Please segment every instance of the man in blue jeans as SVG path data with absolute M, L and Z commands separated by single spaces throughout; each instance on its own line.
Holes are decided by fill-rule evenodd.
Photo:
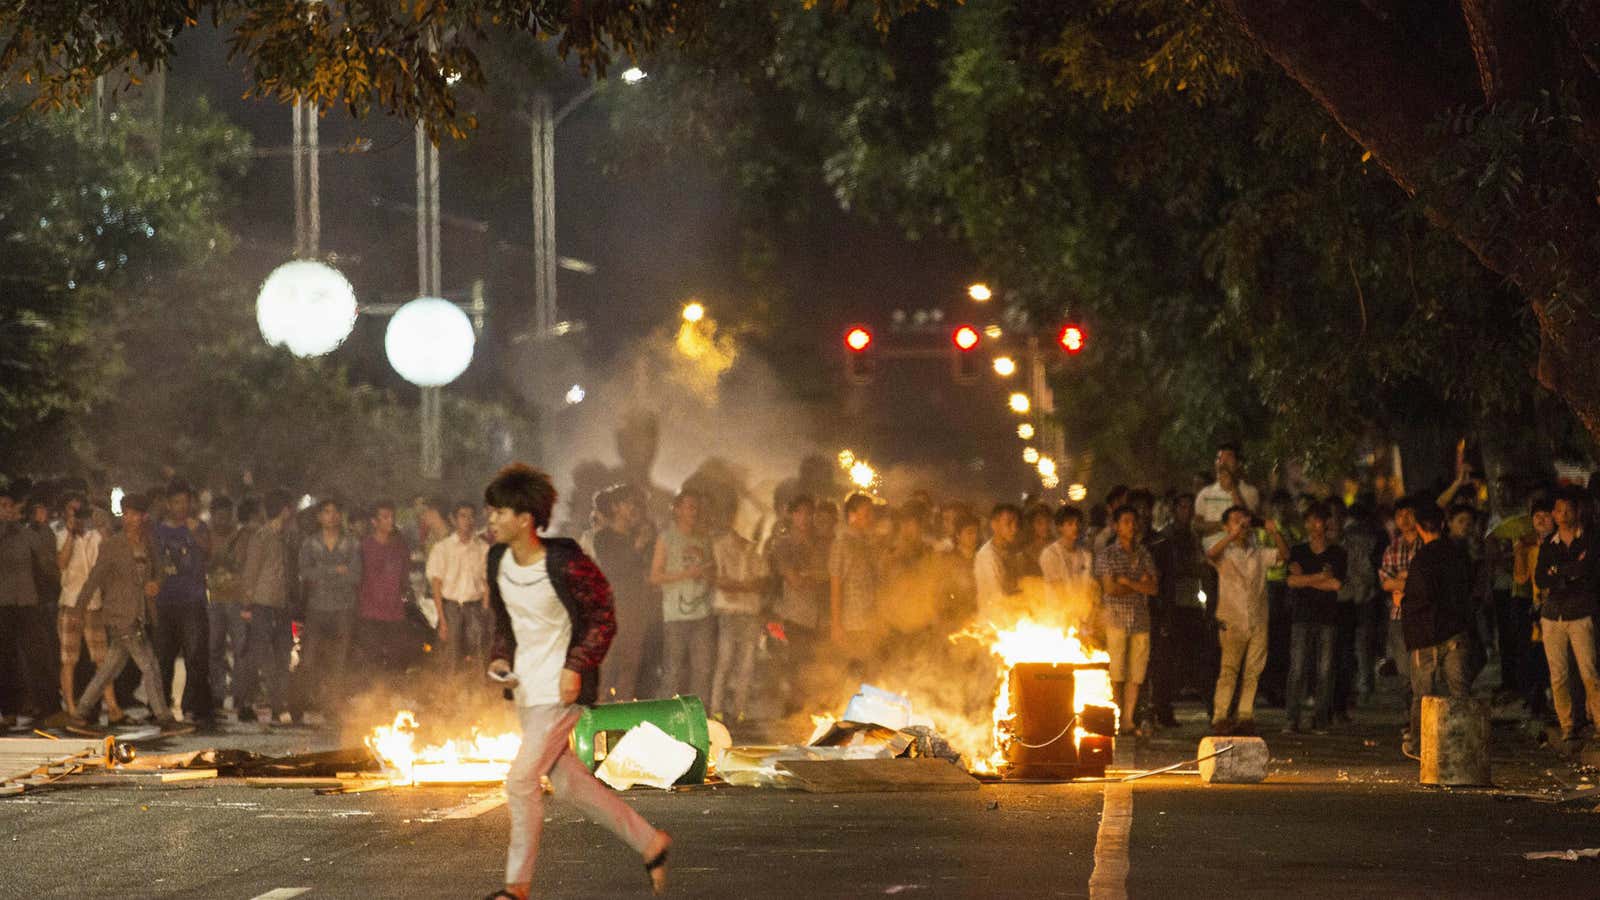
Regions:
M 1471 562 L 1456 542 L 1440 539 L 1444 530 L 1444 512 L 1434 504 L 1419 504 L 1414 513 L 1420 544 L 1410 562 L 1401 604 L 1401 622 L 1405 644 L 1410 656 L 1412 694 L 1409 736 L 1403 745 L 1406 753 L 1415 757 L 1421 733 L 1420 724 L 1422 697 L 1444 693 L 1456 698 L 1467 698 L 1470 694 L 1467 630 L 1471 620 Z
M 1315 731 L 1326 728 L 1330 721 L 1333 693 L 1333 664 L 1339 617 L 1338 593 L 1348 570 L 1345 548 L 1328 540 L 1328 529 L 1331 513 L 1326 504 L 1316 503 L 1309 508 L 1304 517 L 1307 541 L 1296 545 L 1290 550 L 1287 582 L 1291 617 L 1291 652 L 1286 694 L 1286 732 L 1299 732 L 1308 665 L 1314 659 L 1316 667 L 1316 701 L 1312 727 Z

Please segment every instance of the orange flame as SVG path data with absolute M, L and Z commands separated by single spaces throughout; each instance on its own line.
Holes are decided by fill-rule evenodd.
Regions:
M 453 739 L 440 744 L 417 747 L 416 740 L 418 725 L 415 715 L 410 711 L 400 711 L 391 725 L 376 727 L 365 741 L 382 763 L 396 775 L 394 782 L 401 784 L 503 783 L 520 746 L 520 735 L 514 732 L 495 735 L 482 734 L 475 727 L 468 739 Z

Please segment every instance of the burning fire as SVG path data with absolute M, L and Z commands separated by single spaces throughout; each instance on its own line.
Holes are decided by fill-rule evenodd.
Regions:
M 1109 662 L 1109 655 L 1101 650 L 1089 650 L 1079 639 L 1075 628 L 1064 629 L 1039 623 L 1024 618 L 1010 629 L 1001 629 L 991 624 L 957 633 L 951 639 L 968 638 L 986 642 L 991 652 L 1000 659 L 1001 665 L 992 719 L 993 752 L 986 758 L 973 760 L 973 770 L 981 772 L 994 772 L 1006 761 L 1004 751 L 1011 738 L 1012 716 L 1008 686 L 1011 670 L 1020 663 L 1084 664 Z M 1081 714 L 1086 706 L 1093 705 L 1115 708 L 1108 671 L 1099 669 L 1080 669 L 1075 674 L 1074 712 Z M 1075 744 L 1088 733 L 1079 725 L 1074 730 Z
M 365 741 L 382 763 L 396 774 L 395 782 L 401 784 L 496 783 L 504 781 L 520 746 L 520 735 L 516 733 L 493 735 L 481 734 L 475 727 L 469 739 L 452 739 L 441 744 L 418 747 L 416 741 L 418 723 L 412 711 L 400 711 L 391 725 L 376 727 Z

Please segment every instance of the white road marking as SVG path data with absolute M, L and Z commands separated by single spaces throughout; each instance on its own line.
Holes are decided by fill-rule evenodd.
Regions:
M 1127 897 L 1126 884 L 1129 867 L 1129 836 L 1132 820 L 1132 787 L 1126 784 L 1108 783 L 1104 789 L 1103 809 L 1094 850 L 1094 868 L 1088 885 L 1090 900 L 1123 900 Z
M 504 791 L 499 791 L 493 794 L 475 801 L 454 808 L 438 817 L 442 819 L 465 819 L 478 817 L 505 804 L 507 799 Z
M 310 891 L 311 887 L 285 887 L 274 889 L 252 898 L 252 900 L 290 900 Z

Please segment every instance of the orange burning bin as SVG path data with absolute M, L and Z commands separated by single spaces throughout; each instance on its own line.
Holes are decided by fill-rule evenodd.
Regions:
M 1004 725 L 1001 746 L 1005 761 L 1000 771 L 1004 777 L 1018 779 L 1065 779 L 1103 776 L 1110 760 L 1113 740 L 1106 732 L 1115 732 L 1115 710 L 1079 702 L 1076 689 L 1080 678 L 1104 682 L 1109 663 L 1017 663 L 1010 671 L 1007 686 L 1010 716 Z

